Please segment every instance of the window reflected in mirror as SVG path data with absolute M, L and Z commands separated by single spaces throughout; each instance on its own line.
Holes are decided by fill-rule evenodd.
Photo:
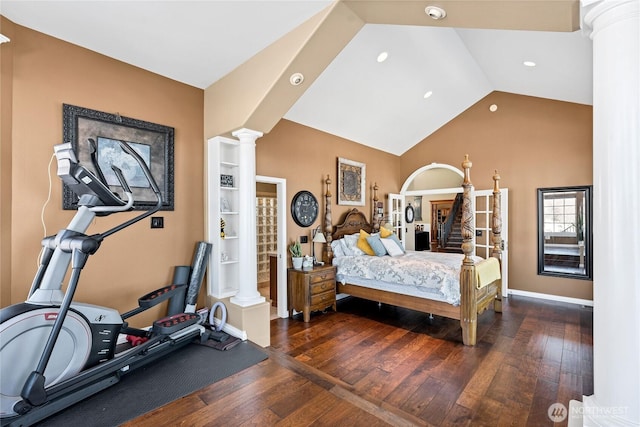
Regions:
M 592 232 L 591 227 L 592 213 L 591 186 L 579 186 L 577 187 L 567 187 L 545 188 L 538 189 L 538 274 L 592 280 Z

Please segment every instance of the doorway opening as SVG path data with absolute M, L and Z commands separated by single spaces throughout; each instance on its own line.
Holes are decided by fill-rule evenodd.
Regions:
M 271 301 L 270 319 L 288 316 L 287 306 L 286 265 L 286 255 L 284 251 L 286 247 L 286 180 L 281 178 L 262 176 L 256 176 L 256 214 L 257 276 L 258 290 L 262 296 Z
M 431 230 L 429 234 L 430 245 L 429 250 L 436 243 L 433 238 L 438 239 L 438 216 L 433 214 L 433 210 L 438 208 L 441 200 L 451 201 L 455 199 L 457 193 L 461 192 L 461 185 L 463 178 L 463 172 L 453 166 L 445 164 L 433 163 L 422 167 L 413 172 L 404 183 L 399 194 L 402 210 L 410 200 L 415 207 L 420 209 L 422 221 L 417 220 L 412 224 L 404 224 L 404 214 L 402 220 L 403 229 L 408 226 L 413 226 L 414 230 L 406 229 L 405 238 L 405 248 L 413 250 L 417 250 L 418 245 L 426 250 L 426 246 L 420 242 L 425 230 Z M 475 215 L 476 238 L 475 243 L 476 254 L 485 258 L 489 256 L 491 243 L 489 237 L 491 226 L 490 218 L 493 199 L 492 190 L 480 190 L 474 189 L 473 208 Z M 503 240 L 502 257 L 502 296 L 508 296 L 508 188 L 501 188 L 502 236 Z

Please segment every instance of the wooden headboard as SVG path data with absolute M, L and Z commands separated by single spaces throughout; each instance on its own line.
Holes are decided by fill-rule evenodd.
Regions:
M 367 220 L 365 215 L 357 209 L 355 208 L 347 212 L 343 222 L 339 225 L 337 225 L 332 237 L 332 241 L 341 238 L 346 235 L 357 233 L 362 229 L 368 233 L 371 233 L 373 228 L 371 224 Z

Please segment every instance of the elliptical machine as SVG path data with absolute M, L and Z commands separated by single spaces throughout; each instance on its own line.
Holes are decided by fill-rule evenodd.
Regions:
M 140 297 L 137 308 L 121 315 L 114 309 L 72 301 L 82 272 L 89 256 L 96 252 L 105 238 L 157 212 L 162 206 L 161 192 L 144 160 L 126 142 L 118 141 L 124 155 L 132 156 L 141 169 L 157 199 L 157 204 L 149 210 L 105 232 L 92 235 L 84 234 L 95 217 L 132 210 L 134 202 L 133 194 L 121 170 L 115 166 L 111 166 L 125 194 L 126 201 L 110 190 L 95 157 L 96 148 L 94 140 L 89 140 L 95 174 L 79 164 L 70 142 L 53 147 L 58 165 L 58 175 L 79 198 L 78 210 L 67 228 L 42 240 L 41 260 L 26 301 L 0 310 L 0 421 L 2 426 L 29 426 L 118 382 L 123 375 L 207 335 L 199 317 L 194 311 L 204 269 L 212 245 L 202 242 L 195 251 L 201 262 L 195 280 L 167 286 Z M 133 329 L 124 320 L 169 299 L 171 315 L 155 322 L 150 330 Z M 116 353 L 119 333 L 141 337 L 141 344 Z M 177 298 L 184 313 L 171 313 Z M 65 292 L 61 289 L 70 265 L 71 273 Z

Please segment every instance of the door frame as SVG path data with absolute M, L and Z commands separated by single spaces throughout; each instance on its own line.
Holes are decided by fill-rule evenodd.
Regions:
M 501 261 L 502 289 L 502 297 L 508 297 L 508 188 L 500 188 L 500 209 L 502 224 L 501 237 L 503 243 Z M 493 189 L 488 190 L 473 190 L 473 207 L 475 224 L 478 224 L 478 215 L 486 215 L 484 222 L 487 226 L 481 229 L 487 232 L 488 236 L 491 231 L 491 215 L 493 211 L 493 205 L 489 203 L 489 197 L 493 197 Z M 474 241 L 474 254 L 476 247 L 481 246 L 486 248 L 488 254 L 490 253 L 491 243 L 488 237 L 488 245 L 480 245 Z M 486 199 L 484 205 L 487 209 L 482 208 L 478 209 L 477 199 L 481 197 Z
M 256 183 L 261 183 L 276 184 L 277 228 L 277 246 L 276 250 L 277 258 L 277 311 L 278 317 L 284 318 L 288 318 L 287 295 L 287 258 L 286 254 L 287 244 L 286 240 L 287 232 L 287 217 L 286 194 L 286 179 L 282 178 L 259 175 L 256 175 Z

